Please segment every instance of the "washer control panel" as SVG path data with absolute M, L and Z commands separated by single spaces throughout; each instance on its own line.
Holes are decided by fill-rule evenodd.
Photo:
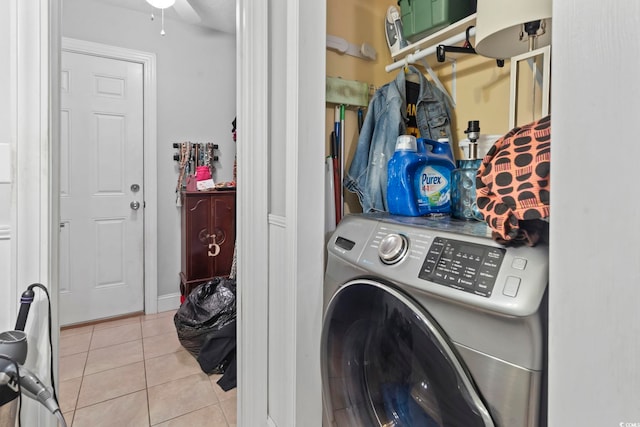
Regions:
M 422 279 L 485 297 L 491 296 L 506 250 L 502 248 L 487 246 L 474 243 L 439 237 L 435 237 L 427 253 L 418 276 Z
M 389 282 L 420 297 L 437 296 L 443 301 L 451 301 L 510 316 L 524 317 L 536 312 L 547 288 L 549 276 L 548 246 L 542 243 L 535 246 L 502 246 L 491 239 L 491 232 L 486 223 L 456 220 L 452 218 L 401 217 L 379 214 L 348 215 L 342 219 L 328 245 L 326 279 L 336 284 L 343 283 L 356 277 L 375 277 Z

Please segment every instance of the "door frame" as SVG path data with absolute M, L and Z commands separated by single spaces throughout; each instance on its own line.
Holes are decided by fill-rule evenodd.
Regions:
M 269 2 L 246 0 L 236 0 L 236 55 L 237 71 L 236 90 L 238 126 L 237 161 L 243 167 L 238 167 L 237 207 L 236 212 L 237 269 L 238 363 L 238 393 L 237 408 L 238 426 L 263 426 L 267 424 L 268 414 L 268 306 L 269 297 L 268 282 L 269 272 L 267 259 L 269 252 L 268 206 L 269 180 L 268 168 L 269 150 L 268 144 L 269 126 L 269 37 L 268 30 Z
M 238 133 L 238 198 L 237 207 L 238 277 L 238 424 L 244 426 L 278 426 L 299 425 L 320 426 L 322 417 L 322 403 L 320 369 L 320 338 L 322 313 L 324 237 L 324 199 L 316 190 L 324 188 L 324 126 L 325 96 L 326 3 L 289 0 L 279 2 L 257 2 L 250 0 L 237 0 L 236 27 Z M 271 206 L 271 156 L 284 156 L 286 166 L 284 216 L 275 213 L 284 206 Z M 278 340 L 269 341 L 269 321 L 277 316 L 288 328 L 277 335 L 285 337 L 284 359 L 273 360 L 268 347 Z M 272 127 L 285 127 L 285 153 L 276 152 L 269 140 Z M 279 114 L 271 113 L 272 100 L 282 96 L 286 98 L 286 109 Z M 274 73 L 271 64 L 273 58 L 285 62 L 285 74 Z M 285 81 L 285 93 L 272 94 L 273 85 Z M 275 302 L 269 297 L 278 292 L 287 295 L 286 299 Z M 286 35 L 287 45 L 274 44 L 283 31 Z M 284 259 L 282 271 L 271 271 L 277 265 L 278 259 Z M 283 16 L 274 21 L 273 14 L 285 12 Z M 275 25 L 285 21 L 284 27 Z M 285 389 L 287 394 L 276 394 Z
M 143 68 L 143 157 L 144 182 L 143 186 L 144 198 L 144 262 L 143 272 L 144 306 L 145 314 L 156 313 L 158 305 L 157 290 L 157 158 L 157 115 L 156 54 L 66 37 L 62 37 L 61 51 L 76 53 L 142 64 Z

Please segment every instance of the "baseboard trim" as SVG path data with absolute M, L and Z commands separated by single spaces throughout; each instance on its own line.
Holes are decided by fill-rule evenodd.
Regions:
M 160 296 L 157 299 L 157 308 L 158 312 L 162 312 L 166 311 L 175 310 L 180 307 L 180 295 L 179 291 L 178 293 L 169 294 Z

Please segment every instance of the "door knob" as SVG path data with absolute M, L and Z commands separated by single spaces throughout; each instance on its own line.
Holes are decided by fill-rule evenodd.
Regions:
M 130 204 L 131 209 L 136 210 L 138 210 L 140 207 L 140 202 L 136 201 L 132 201 Z

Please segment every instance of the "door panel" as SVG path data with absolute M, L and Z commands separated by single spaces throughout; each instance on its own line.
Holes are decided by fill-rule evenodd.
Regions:
M 61 325 L 66 325 L 142 311 L 144 307 L 143 257 L 143 217 L 143 64 L 63 51 L 62 56 L 61 109 L 61 184 L 60 203 L 64 246 L 60 256 L 61 273 L 60 312 Z M 141 207 L 134 211 L 129 204 L 138 201 Z M 139 184 L 140 192 L 131 191 L 131 184 Z
M 125 117 L 121 115 L 113 115 L 98 113 L 94 113 L 94 127 L 96 144 L 95 152 L 90 154 L 95 157 L 94 161 L 97 168 L 95 172 L 96 183 L 95 184 L 94 197 L 98 197 L 108 195 L 124 195 L 125 191 L 124 187 L 125 161 L 124 151 L 125 135 Z

